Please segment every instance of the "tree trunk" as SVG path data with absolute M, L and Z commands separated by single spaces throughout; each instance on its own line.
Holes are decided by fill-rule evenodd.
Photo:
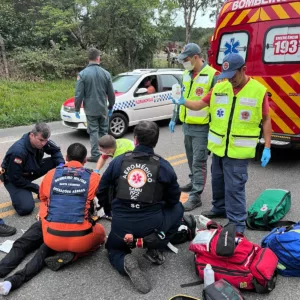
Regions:
M 185 42 L 187 45 L 190 41 L 191 34 L 191 30 L 190 26 L 186 26 L 186 38 Z
M 2 54 L 3 63 L 4 65 L 6 77 L 9 78 L 9 73 L 7 60 L 6 56 L 5 45 L 2 35 L 0 33 L 0 46 Z

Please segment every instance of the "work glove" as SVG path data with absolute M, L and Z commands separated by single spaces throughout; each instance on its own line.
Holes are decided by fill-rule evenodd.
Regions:
M 172 120 L 171 120 L 169 124 L 169 129 L 171 133 L 174 133 L 176 123 Z
M 264 148 L 262 155 L 261 162 L 262 162 L 261 166 L 263 167 L 267 167 L 265 166 L 269 163 L 271 156 L 271 152 L 270 148 Z
M 79 112 L 75 112 L 75 117 L 78 119 L 80 119 L 80 115 Z
M 110 108 L 108 111 L 108 117 L 110 118 L 112 116 L 113 112 L 112 108 L 111 110 Z

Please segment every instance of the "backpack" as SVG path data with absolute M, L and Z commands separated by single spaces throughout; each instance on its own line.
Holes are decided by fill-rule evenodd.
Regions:
M 270 233 L 263 238 L 262 243 L 262 247 L 266 247 L 270 249 L 277 255 L 279 263 L 278 262 L 277 270 L 279 274 L 285 276 L 300 277 L 300 222 L 293 225 L 285 227 L 273 229 Z
M 204 277 L 204 269 L 207 264 L 211 265 L 214 271 L 216 281 L 223 279 L 227 280 L 230 284 L 237 288 L 248 290 L 253 290 L 259 293 L 267 293 L 274 289 L 276 280 L 276 269 L 278 260 L 275 254 L 268 248 L 263 249 L 258 245 L 251 243 L 244 235 L 235 232 L 235 224 L 228 224 L 223 228 L 217 223 L 210 221 L 207 225 L 207 229 L 203 230 L 199 230 L 190 245 L 189 250 L 195 253 L 196 272 L 203 281 Z
M 294 224 L 294 222 L 287 221 L 283 221 L 279 222 L 287 213 L 291 206 L 291 194 L 289 191 L 281 189 L 268 189 L 263 192 L 260 195 L 256 200 L 251 206 L 248 211 L 248 216 L 246 222 L 246 224 L 249 229 L 268 230 L 280 226 L 284 226 Z

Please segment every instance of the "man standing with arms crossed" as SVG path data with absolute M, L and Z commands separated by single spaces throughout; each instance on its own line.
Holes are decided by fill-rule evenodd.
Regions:
M 271 158 L 271 153 L 270 149 L 272 132 L 268 98 L 265 87 L 245 74 L 246 70 L 245 60 L 238 54 L 231 53 L 224 58 L 222 66 L 222 73 L 218 78 L 227 80 L 216 84 L 212 91 L 200 101 L 186 101 L 183 96 L 177 103 L 183 105 L 193 110 L 200 110 L 208 106 L 210 107 L 211 119 L 208 138 L 208 149 L 213 153 L 212 162 L 212 185 L 213 199 L 212 203 L 213 207 L 211 211 L 202 212 L 203 215 L 209 218 L 222 217 L 227 217 L 230 223 L 236 224 L 236 231 L 243 233 L 245 229 L 245 221 L 247 217 L 246 208 L 245 185 L 248 178 L 247 167 L 248 169 L 248 159 L 254 158 L 258 141 L 262 126 L 265 143 L 265 147 L 261 159 L 262 167 L 265 167 Z
M 87 120 L 87 129 L 90 136 L 91 150 L 91 157 L 86 158 L 88 162 L 97 162 L 100 156 L 98 145 L 98 139 L 108 133 L 108 119 L 112 114 L 113 105 L 115 104 L 115 96 L 110 73 L 99 66 L 100 62 L 100 50 L 91 47 L 88 52 L 89 65 L 78 74 L 75 95 L 75 115 L 79 120 L 80 116 L 79 114 L 82 101 Z M 107 100 L 109 104 L 107 108 Z
M 207 145 L 207 140 L 209 124 L 209 109 L 207 108 L 200 111 L 196 111 L 190 110 L 184 106 L 180 106 L 179 118 L 183 125 L 184 141 L 186 153 L 190 170 L 190 182 L 184 186 L 180 187 L 182 192 L 190 192 L 188 200 L 184 205 L 185 211 L 190 211 L 202 205 L 201 198 L 201 194 L 205 186 L 207 174 L 207 160 L 208 156 Z M 178 57 L 179 62 L 182 62 L 185 69 L 182 82 L 184 98 L 193 101 L 198 101 L 206 95 L 214 85 L 216 81 L 216 70 L 208 65 L 203 59 L 200 47 L 194 43 L 190 43 L 185 46 L 183 51 Z M 169 128 L 173 134 L 176 122 L 177 114 L 175 109 Z

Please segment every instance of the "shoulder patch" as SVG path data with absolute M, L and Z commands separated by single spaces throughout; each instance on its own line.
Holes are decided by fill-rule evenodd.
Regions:
M 17 156 L 14 160 L 14 163 L 18 164 L 22 164 L 22 159 L 21 158 L 17 158 Z

